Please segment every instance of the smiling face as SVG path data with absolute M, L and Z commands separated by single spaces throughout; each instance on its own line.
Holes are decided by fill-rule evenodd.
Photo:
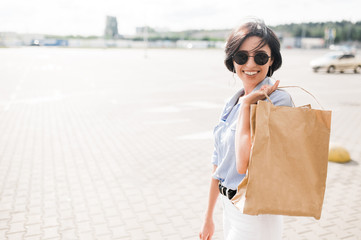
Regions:
M 259 65 L 255 63 L 254 59 L 254 55 L 259 52 L 263 52 L 270 56 L 271 56 L 271 50 L 267 44 L 259 49 L 258 47 L 262 39 L 256 36 L 251 36 L 244 41 L 238 50 L 248 53 L 248 61 L 242 65 L 238 65 L 234 60 L 233 62 L 237 76 L 241 79 L 246 90 L 253 90 L 257 85 L 259 83 L 265 78 L 268 72 L 269 68 L 273 62 L 272 58 L 269 59 L 267 63 L 263 65 Z

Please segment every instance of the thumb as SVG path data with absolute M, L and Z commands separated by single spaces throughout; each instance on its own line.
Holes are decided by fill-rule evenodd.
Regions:
M 280 80 L 277 80 L 273 86 L 275 91 L 278 87 L 280 82 Z
M 278 79 L 271 88 L 270 88 L 268 93 L 270 94 L 274 92 L 278 87 L 280 82 Z

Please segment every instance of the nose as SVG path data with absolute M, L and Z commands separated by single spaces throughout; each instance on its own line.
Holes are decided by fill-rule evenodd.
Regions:
M 245 64 L 246 67 L 253 67 L 257 65 L 254 60 L 254 57 L 253 56 L 249 56 L 248 59 L 248 60 Z

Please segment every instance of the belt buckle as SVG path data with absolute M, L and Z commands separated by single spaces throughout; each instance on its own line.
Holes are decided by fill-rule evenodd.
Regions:
M 226 192 L 226 196 L 229 200 L 230 199 L 229 196 L 229 190 L 231 189 L 227 189 Z
M 229 193 L 230 189 L 228 189 L 219 182 L 219 184 L 220 192 L 224 195 L 229 199 L 230 199 Z
M 224 195 L 224 187 L 221 183 L 220 181 L 219 183 L 219 187 L 220 193 Z

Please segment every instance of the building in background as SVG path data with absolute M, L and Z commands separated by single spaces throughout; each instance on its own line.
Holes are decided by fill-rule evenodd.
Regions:
M 120 38 L 118 31 L 118 26 L 116 17 L 111 16 L 107 16 L 106 19 L 106 25 L 104 33 L 104 37 L 108 39 L 115 39 Z

